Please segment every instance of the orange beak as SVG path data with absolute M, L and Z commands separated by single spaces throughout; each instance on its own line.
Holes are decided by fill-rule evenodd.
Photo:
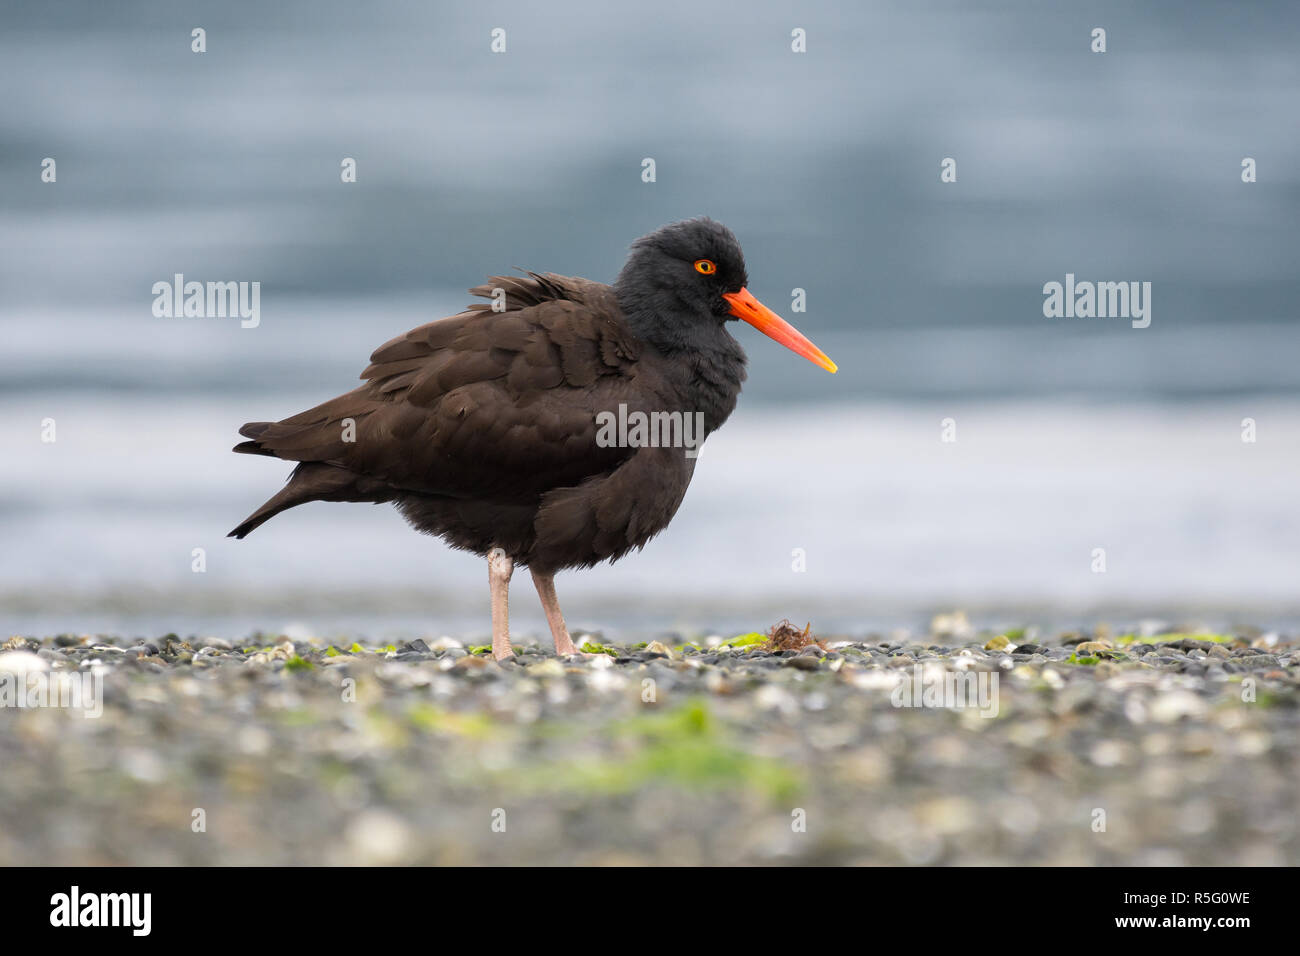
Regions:
M 761 332 L 805 358 L 832 373 L 837 371 L 836 364 L 795 328 L 770 309 L 757 300 L 747 289 L 743 288 L 737 293 L 724 293 L 723 297 L 731 306 L 731 314 L 753 326 Z

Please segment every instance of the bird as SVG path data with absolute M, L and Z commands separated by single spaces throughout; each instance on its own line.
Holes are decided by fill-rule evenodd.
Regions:
M 579 655 L 561 613 L 554 582 L 556 572 L 614 561 L 642 547 L 672 521 L 692 478 L 700 444 L 732 415 L 746 375 L 746 354 L 727 326 L 739 319 L 833 374 L 838 368 L 819 348 L 750 293 L 743 250 L 732 230 L 708 217 L 670 223 L 632 242 L 625 264 L 612 284 L 546 272 L 492 277 L 469 292 L 484 299 L 461 313 L 424 324 L 381 345 L 370 357 L 361 386 L 284 420 L 246 423 L 234 451 L 297 462 L 284 487 L 228 534 L 239 540 L 284 510 L 312 501 L 392 503 L 412 527 L 488 560 L 493 656 L 499 661 L 513 657 L 508 620 L 509 584 L 515 567 L 528 567 L 559 655 Z M 614 428 L 615 416 L 620 421 L 700 426 L 687 442 L 671 427 L 660 428 L 671 441 L 648 440 L 645 428 Z

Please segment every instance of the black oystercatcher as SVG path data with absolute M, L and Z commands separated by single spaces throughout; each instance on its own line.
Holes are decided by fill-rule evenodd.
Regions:
M 636 241 L 614 285 L 551 274 L 493 278 L 470 292 L 494 300 L 398 336 L 373 353 L 361 387 L 283 421 L 246 423 L 235 451 L 299 462 L 285 487 L 229 534 L 240 539 L 284 509 L 312 501 L 393 502 L 414 527 L 488 559 L 495 658 L 509 656 L 507 585 L 516 564 L 529 566 L 559 654 L 576 653 L 558 604 L 553 579 L 556 571 L 620 558 L 664 529 L 677 511 L 692 477 L 696 449 L 654 441 L 673 429 L 608 428 L 611 419 L 669 424 L 699 422 L 704 437 L 721 426 L 734 409 L 745 375 L 745 354 L 725 326 L 736 317 L 833 373 L 837 367 L 813 344 L 749 293 L 743 253 L 733 233 L 704 217 L 668 225 Z

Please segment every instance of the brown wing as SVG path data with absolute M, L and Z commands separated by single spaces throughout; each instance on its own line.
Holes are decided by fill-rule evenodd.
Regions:
M 508 500 L 528 499 L 608 471 L 627 458 L 631 449 L 597 447 L 596 414 L 615 409 L 636 376 L 640 345 L 625 327 L 611 288 L 595 282 L 553 275 L 530 275 L 526 277 L 494 277 L 471 292 L 491 299 L 494 289 L 504 289 L 504 312 L 479 303 L 464 313 L 421 326 L 383 345 L 373 353 L 362 387 L 278 423 L 253 423 L 240 430 L 250 440 L 235 449 L 295 461 L 325 462 L 402 490 L 441 495 Z

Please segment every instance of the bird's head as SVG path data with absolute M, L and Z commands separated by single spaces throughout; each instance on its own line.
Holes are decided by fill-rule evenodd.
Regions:
M 748 280 L 743 252 L 734 234 L 724 225 L 706 217 L 671 223 L 633 242 L 628 260 L 614 285 L 621 299 L 637 306 L 675 299 L 681 304 L 679 315 L 693 321 L 712 319 L 721 322 L 739 318 L 804 357 L 834 374 L 837 365 L 795 328 L 756 299 L 747 289 Z M 661 314 L 661 321 L 669 318 Z

